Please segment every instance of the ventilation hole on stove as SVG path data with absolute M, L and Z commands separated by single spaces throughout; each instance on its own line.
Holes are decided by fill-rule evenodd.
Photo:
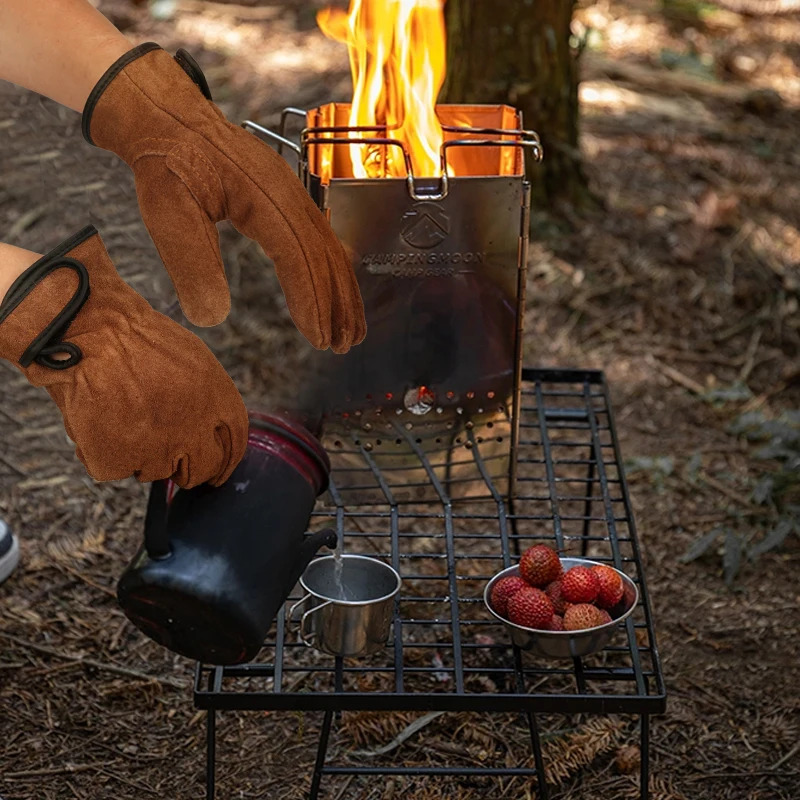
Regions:
M 493 391 L 488 391 L 487 394 L 487 398 L 489 399 L 493 399 L 495 396 L 495 392 Z
M 366 399 L 369 401 L 371 401 L 373 398 L 371 394 L 366 394 Z
M 422 444 L 422 439 L 420 438 L 418 438 L 415 440 L 417 444 Z
M 505 439 L 501 436 L 498 436 L 497 438 L 497 442 L 502 443 L 504 440 Z
M 447 399 L 448 399 L 452 400 L 455 396 L 455 393 L 452 391 L 448 391 L 446 394 Z
M 499 405 L 498 407 L 498 411 L 501 413 L 505 412 L 503 411 L 505 410 L 503 405 Z
M 361 410 L 357 410 L 354 412 L 354 416 L 359 417 L 360 417 L 362 413 Z
M 492 422 L 488 422 L 486 425 L 487 428 L 489 429 L 493 428 L 494 423 Z
M 477 441 L 480 445 L 481 442 L 482 444 L 484 440 L 483 437 L 479 437 L 481 436 L 477 437 Z
M 484 409 L 482 408 L 478 408 L 478 413 L 480 414 L 484 413 Z
M 334 446 L 338 448 L 341 448 L 342 446 L 342 442 L 338 440 L 337 439 L 334 443 Z
M 383 408 L 379 407 L 375 409 L 375 414 L 377 415 L 381 415 L 382 413 L 382 409 Z
M 382 444 L 382 440 L 378 439 L 375 441 L 375 445 L 378 446 L 379 446 Z
M 463 438 L 459 437 L 455 439 L 457 444 L 461 444 L 462 443 L 462 439 Z
M 448 429 L 452 429 L 454 427 L 454 423 L 452 422 L 448 422 L 446 426 Z
M 405 424 L 406 431 L 407 430 L 412 430 L 413 428 L 413 424 L 410 422 L 409 422 Z
M 389 392 L 388 391 L 385 395 L 386 400 L 387 400 L 391 401 L 393 398 L 393 393 Z
M 350 415 L 348 412 L 342 412 L 342 415 L 341 415 L 343 419 L 348 419 Z
M 395 444 L 398 445 L 398 446 L 402 444 L 402 439 L 399 438 L 395 440 Z
M 356 439 L 354 442 L 356 446 L 360 446 L 361 443 L 360 440 Z
M 466 393 L 467 400 L 468 399 L 472 399 L 475 397 L 475 393 L 472 391 L 470 391 Z
M 441 444 L 442 441 L 440 437 L 439 439 L 438 436 L 435 440 L 436 444 Z
M 463 408 L 459 407 L 456 410 L 458 414 L 463 414 Z
M 396 415 L 401 416 L 403 412 L 403 410 L 399 408 L 397 408 L 396 411 Z
M 437 407 L 436 409 L 436 413 L 438 414 L 442 414 L 443 412 L 443 408 L 441 407 Z

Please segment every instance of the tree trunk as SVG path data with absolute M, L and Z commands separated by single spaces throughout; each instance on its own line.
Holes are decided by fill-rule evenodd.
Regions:
M 532 181 L 534 202 L 541 206 L 557 199 L 579 204 L 588 196 L 578 149 L 577 63 L 569 41 L 573 1 L 567 0 L 448 0 L 446 7 L 448 35 L 448 74 L 440 101 L 450 103 L 507 103 L 521 109 L 525 127 L 536 129 L 543 142 L 544 162 L 529 166 L 529 177 Z

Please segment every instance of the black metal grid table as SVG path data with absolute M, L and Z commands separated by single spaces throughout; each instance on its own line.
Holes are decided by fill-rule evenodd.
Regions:
M 390 487 L 368 451 L 354 441 L 351 448 L 363 458 L 363 483 L 379 487 L 387 501 L 377 506 L 349 506 L 333 475 L 329 506 L 315 510 L 311 527 L 335 526 L 347 552 L 367 553 L 387 560 L 403 576 L 403 588 L 396 604 L 393 633 L 383 654 L 348 662 L 309 650 L 297 638 L 283 610 L 257 662 L 234 667 L 197 666 L 194 697 L 196 706 L 208 710 L 207 793 L 212 800 L 215 790 L 215 725 L 217 710 L 304 710 L 325 712 L 310 798 L 316 800 L 324 775 L 407 774 L 537 776 L 539 798 L 548 797 L 536 713 L 630 714 L 641 717 L 641 796 L 646 799 L 649 774 L 649 715 L 665 711 L 665 692 L 641 559 L 605 377 L 598 371 L 524 369 L 519 435 L 513 458 L 516 465 L 516 491 L 506 500 L 493 486 L 481 455 L 481 443 L 471 430 L 441 453 L 442 460 L 473 459 L 486 484 L 488 500 L 452 501 L 435 456 L 418 455 L 440 502 L 412 506 L 395 503 Z M 521 551 L 537 542 L 552 543 L 562 555 L 586 555 L 624 570 L 640 588 L 640 603 L 601 654 L 563 662 L 538 659 L 513 647 L 503 626 L 490 618 L 482 603 L 483 588 L 492 575 L 513 563 Z M 398 711 L 515 712 L 527 717 L 535 767 L 508 768 L 331 766 L 325 760 L 336 711 Z

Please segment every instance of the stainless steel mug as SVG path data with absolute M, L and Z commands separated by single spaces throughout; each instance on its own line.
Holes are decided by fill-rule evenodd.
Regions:
M 385 646 L 390 632 L 394 602 L 401 586 L 401 577 L 392 567 L 376 559 L 359 555 L 343 555 L 337 572 L 337 559 L 333 556 L 322 557 L 311 562 L 300 579 L 300 583 L 306 594 L 290 611 L 290 619 L 294 621 L 296 612 L 303 607 L 304 612 L 300 621 L 300 634 L 304 643 L 331 655 L 345 657 L 365 656 L 377 652 Z

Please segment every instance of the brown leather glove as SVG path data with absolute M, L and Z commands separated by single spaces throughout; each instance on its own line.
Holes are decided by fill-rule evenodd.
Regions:
M 89 225 L 37 261 L 14 282 L 0 305 L 0 356 L 16 364 L 32 385 L 44 387 L 61 410 L 67 434 L 76 445 L 76 454 L 92 477 L 99 481 L 116 480 L 134 475 L 142 482 L 171 478 L 185 489 L 207 481 L 217 486 L 227 479 L 246 452 L 249 414 L 233 382 L 211 352 L 195 335 L 156 311 L 119 277 L 96 230 Z
M 361 295 L 351 262 L 330 226 L 284 159 L 253 135 L 230 123 L 212 101 L 202 72 L 191 57 L 181 49 L 174 59 L 155 43 L 136 47 L 112 65 L 90 94 L 83 112 L 82 129 L 87 142 L 116 153 L 133 169 L 142 216 L 172 280 L 186 317 L 196 325 L 214 325 L 224 320 L 230 309 L 230 298 L 215 223 L 228 218 L 242 234 L 256 240 L 272 258 L 294 323 L 314 347 L 342 353 L 362 341 L 367 331 Z

